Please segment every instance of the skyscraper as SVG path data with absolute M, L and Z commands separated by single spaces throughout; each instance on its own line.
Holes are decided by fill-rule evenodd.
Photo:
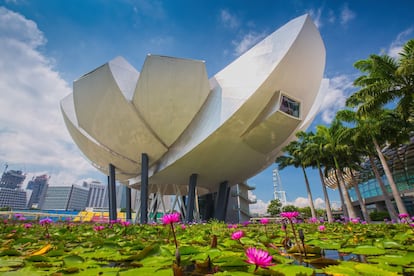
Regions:
M 0 183 L 0 187 L 3 188 L 15 189 L 20 188 L 21 183 L 22 184 L 26 177 L 21 170 L 9 170 L 4 172 L 1 178 Z
M 101 208 L 108 208 L 108 204 L 107 185 L 100 183 L 102 182 L 97 181 L 93 181 L 89 182 L 84 182 L 82 187 L 89 188 L 89 192 L 86 207 Z
M 88 199 L 89 190 L 90 189 L 73 184 L 69 186 L 48 186 L 43 203 L 41 205 L 41 210 L 84 210 Z
M 50 177 L 45 174 L 33 178 L 33 179 L 28 182 L 27 188 L 28 190 L 32 190 L 31 196 L 28 203 L 28 208 L 32 208 L 33 207 L 35 208 L 39 206 L 40 201 L 42 201 L 46 191 L 49 178 Z

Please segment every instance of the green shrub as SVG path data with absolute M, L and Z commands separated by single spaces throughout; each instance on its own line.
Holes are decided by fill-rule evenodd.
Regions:
M 390 216 L 389 216 L 388 212 L 384 211 L 374 211 L 369 214 L 372 221 L 384 221 L 385 219 L 390 220 Z

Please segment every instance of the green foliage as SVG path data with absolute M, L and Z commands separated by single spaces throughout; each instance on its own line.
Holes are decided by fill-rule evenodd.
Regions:
M 273 199 L 275 200 L 271 200 L 269 205 L 267 209 L 267 213 L 274 217 L 279 215 L 281 211 L 282 203 L 278 200 L 280 199 Z
M 369 214 L 371 220 L 374 221 L 384 221 L 385 219 L 390 220 L 390 216 L 388 212 L 384 211 L 374 211 Z
M 174 265 L 177 261 L 175 245 L 171 237 L 170 228 L 163 225 L 130 225 L 126 234 L 122 231 L 125 227 L 120 224 L 104 224 L 105 228 L 100 231 L 93 230 L 94 224 L 54 223 L 49 226 L 50 238 L 44 239 L 44 228 L 35 222 L 31 228 L 24 228 L 24 222 L 14 221 L 10 223 L 0 222 L 0 272 L 12 275 L 58 275 L 62 274 L 87 275 L 173 275 L 173 268 L 183 269 L 184 275 L 268 275 L 313 275 L 321 273 L 344 272 L 348 271 L 352 275 L 376 275 L 394 275 L 414 270 L 413 229 L 407 224 L 360 224 L 324 223 L 325 231 L 318 231 L 319 223 L 300 223 L 297 227 L 303 230 L 307 258 L 302 257 L 300 264 L 294 260 L 301 257 L 298 251 L 287 255 L 291 251 L 283 248 L 283 242 L 287 237 L 293 243 L 292 248 L 296 248 L 291 226 L 283 231 L 280 224 L 270 222 L 265 225 L 258 224 L 238 225 L 236 229 L 230 228 L 224 222 L 214 221 L 212 223 L 188 225 L 184 229 L 176 225 L 175 230 L 179 246 L 178 252 L 180 266 Z M 246 263 L 245 250 L 249 247 L 259 248 L 270 252 L 273 265 L 266 269 L 259 268 L 255 273 L 255 265 Z M 369 265 L 350 261 L 337 261 L 342 253 L 357 254 L 353 260 L 362 255 L 368 260 Z M 232 240 L 230 235 L 236 231 L 244 231 L 244 236 L 239 240 Z M 50 251 L 40 255 L 32 255 L 50 244 Z M 216 247 L 212 247 L 213 234 L 216 238 Z M 326 253 L 324 258 L 322 252 Z
M 290 212 L 299 211 L 299 207 L 297 207 L 293 205 L 287 205 L 282 208 L 283 212 Z

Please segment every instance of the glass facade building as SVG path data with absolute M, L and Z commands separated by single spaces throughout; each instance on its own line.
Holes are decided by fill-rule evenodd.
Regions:
M 407 210 L 412 215 L 414 215 L 414 138 L 412 138 L 409 144 L 402 146 L 397 149 L 386 148 L 383 152 L 386 158 L 394 179 Z M 382 211 L 386 211 L 384 199 L 384 196 L 375 177 L 372 172 L 371 164 L 367 162 L 363 164 L 363 169 L 358 174 L 358 186 L 362 196 L 368 209 Z M 379 161 L 376 165 L 381 175 L 381 178 L 392 201 L 392 193 L 389 184 L 380 164 Z M 354 206 L 359 206 L 356 195 L 355 188 L 349 188 L 349 193 Z
M 84 210 L 86 206 L 88 198 L 89 190 L 90 189 L 75 185 L 69 186 L 48 186 L 45 197 L 43 203 L 41 207 L 42 210 Z

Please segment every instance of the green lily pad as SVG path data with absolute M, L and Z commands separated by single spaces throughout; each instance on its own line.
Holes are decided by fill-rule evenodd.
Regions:
M 48 262 L 51 260 L 47 257 L 42 255 L 36 255 L 34 256 L 30 256 L 26 258 L 27 261 L 34 262 Z
M 179 247 L 179 251 L 181 255 L 185 255 L 196 254 L 200 252 L 196 247 L 192 246 L 181 246 L 183 247 Z
M 315 272 L 314 269 L 307 267 L 295 265 L 291 265 L 281 264 L 283 265 L 279 265 L 270 267 L 270 270 L 277 272 L 282 273 L 282 275 L 297 275 L 310 276 L 314 275 Z
M 0 254 L 0 258 L 2 256 L 20 256 L 22 255 L 18 250 L 14 249 L 5 249 L 7 250 L 3 250 Z
M 5 272 L 4 271 L 14 270 L 17 268 L 22 267 L 24 266 L 24 262 L 22 259 L 12 258 L 13 259 L 9 259 L 3 260 L 5 259 L 0 259 L 0 269 L 5 268 L 5 269 L 1 271 Z
M 385 263 L 393 265 L 398 265 L 405 266 L 414 263 L 414 253 L 412 252 L 407 253 L 409 254 L 401 255 L 386 255 L 375 257 L 371 257 L 368 259 L 370 262 L 379 263 Z
M 353 254 L 366 255 L 380 255 L 385 254 L 386 251 L 384 249 L 373 246 L 365 245 L 361 245 L 363 246 L 358 246 L 353 249 L 352 252 Z
M 85 260 L 81 256 L 75 255 L 69 255 L 63 258 L 63 262 L 66 267 L 76 266 L 83 263 Z

